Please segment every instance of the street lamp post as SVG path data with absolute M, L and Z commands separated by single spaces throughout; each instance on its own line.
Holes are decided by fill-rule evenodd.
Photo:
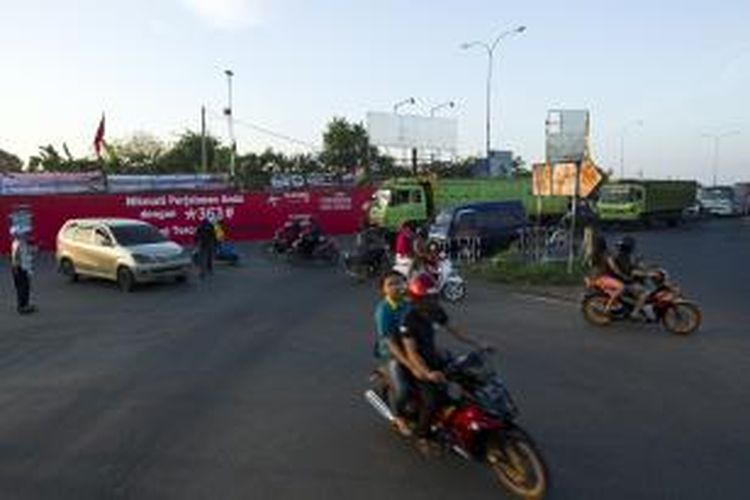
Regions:
M 230 173 L 230 177 L 233 181 L 235 178 L 235 172 L 236 142 L 234 132 L 232 109 L 232 77 L 235 75 L 232 71 L 227 69 L 224 72 L 227 77 L 228 93 L 228 106 L 224 111 L 228 121 L 228 128 L 231 146 L 230 157 L 230 163 L 229 167 Z
M 445 108 L 455 108 L 455 101 L 449 101 L 444 103 L 443 103 L 433 107 L 430 110 L 430 117 L 433 118 L 438 111 Z M 430 162 L 433 163 L 435 162 L 435 153 L 434 149 L 430 156 Z
M 438 111 L 445 108 L 454 108 L 455 106 L 455 102 L 453 101 L 449 101 L 436 106 L 431 108 L 430 111 L 430 117 L 434 117 L 437 111 Z
M 628 130 L 629 129 L 635 126 L 643 126 L 643 120 L 639 119 L 631 122 L 625 125 L 622 130 L 620 138 L 620 177 L 622 180 L 625 176 L 625 137 Z
M 727 132 L 718 134 L 701 134 L 705 138 L 709 138 L 713 140 L 714 146 L 713 164 L 712 173 L 712 180 L 713 186 L 717 186 L 718 176 L 720 147 L 720 143 L 722 139 L 733 136 L 738 135 L 741 131 L 735 130 Z
M 416 100 L 414 97 L 410 97 L 410 98 L 400 101 L 395 104 L 394 103 L 393 110 L 394 114 L 397 114 L 399 108 L 405 105 L 412 105 L 416 104 Z
M 490 44 L 480 41 L 461 44 L 461 48 L 465 50 L 474 47 L 480 47 L 486 50 L 488 57 L 488 69 L 486 87 L 486 151 L 487 157 L 489 160 L 491 148 L 491 95 L 494 53 L 500 41 L 509 36 L 522 33 L 527 29 L 524 25 L 517 28 L 503 32 Z

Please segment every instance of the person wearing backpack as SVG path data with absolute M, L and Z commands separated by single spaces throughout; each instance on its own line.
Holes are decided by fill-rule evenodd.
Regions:
M 379 287 L 382 297 L 375 310 L 376 340 L 374 348 L 374 354 L 377 360 L 386 365 L 393 389 L 390 394 L 390 406 L 395 417 L 394 423 L 399 432 L 405 436 L 411 436 L 411 431 L 404 416 L 404 412 L 407 401 L 410 381 L 410 363 L 398 339 L 401 326 L 404 318 L 410 309 L 409 303 L 404 299 L 405 281 L 403 276 L 397 271 L 390 271 L 383 276 L 379 283 Z

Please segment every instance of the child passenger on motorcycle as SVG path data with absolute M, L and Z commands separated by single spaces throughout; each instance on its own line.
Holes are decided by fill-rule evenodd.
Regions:
M 383 298 L 376 307 L 375 316 L 377 338 L 374 355 L 381 362 L 385 362 L 393 389 L 390 394 L 390 405 L 395 418 L 394 423 L 400 433 L 407 436 L 412 434 L 404 415 L 404 410 L 407 402 L 411 373 L 411 364 L 406 356 L 399 338 L 399 331 L 404 318 L 410 307 L 404 296 L 405 283 L 402 275 L 396 271 L 390 271 L 380 280 L 379 288 Z
M 407 289 L 412 306 L 405 315 L 399 336 L 408 361 L 406 365 L 415 379 L 421 402 L 416 430 L 420 448 L 426 449 L 432 418 L 437 406 L 440 384 L 446 382 L 445 374 L 441 371 L 446 361 L 436 347 L 434 324 L 439 325 L 459 340 L 478 348 L 484 347 L 479 342 L 451 325 L 448 316 L 438 302 L 438 292 L 435 281 L 428 273 L 419 273 L 409 281 Z
M 610 261 L 611 255 L 607 248 L 607 244 L 606 240 L 603 236 L 599 235 L 594 238 L 590 261 L 592 272 L 588 279 L 595 285 L 608 294 L 609 299 L 606 305 L 606 310 L 610 311 L 615 302 L 621 297 L 625 289 L 624 283 L 612 275 Z

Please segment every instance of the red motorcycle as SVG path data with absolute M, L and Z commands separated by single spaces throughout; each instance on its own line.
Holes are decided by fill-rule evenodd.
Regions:
M 488 465 L 499 482 L 511 492 L 521 498 L 538 499 L 543 497 L 548 487 L 548 474 L 544 461 L 533 440 L 516 421 L 519 412 L 503 382 L 493 367 L 491 351 L 486 349 L 471 352 L 456 358 L 450 358 L 443 371 L 447 379 L 443 393 L 444 404 L 435 413 L 432 425 L 433 437 L 436 443 L 467 460 L 479 462 Z M 393 423 L 394 417 L 388 405 L 389 395 L 392 386 L 386 370 L 382 367 L 374 372 L 370 379 L 371 387 L 365 394 L 365 398 L 383 417 Z M 411 421 L 416 420 L 417 406 L 417 396 L 413 393 L 407 408 L 407 418 Z
M 702 316 L 697 304 L 684 298 L 680 289 L 675 283 L 669 281 L 667 273 L 661 269 L 655 269 L 648 273 L 648 277 L 642 279 L 648 294 L 643 311 L 644 321 L 652 323 L 660 323 L 669 331 L 676 334 L 687 335 L 694 332 L 700 327 Z M 635 305 L 635 299 L 626 294 L 621 297 L 613 299 L 614 291 L 603 280 L 587 278 L 585 282 L 586 288 L 581 305 L 584 318 L 591 323 L 598 326 L 606 326 L 615 321 L 629 320 Z

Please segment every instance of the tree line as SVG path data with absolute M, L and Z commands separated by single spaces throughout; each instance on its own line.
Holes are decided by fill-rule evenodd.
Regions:
M 106 143 L 101 159 L 73 157 L 64 143 L 60 150 L 51 144 L 39 147 L 38 152 L 30 158 L 25 169 L 22 161 L 13 154 L 0 150 L 0 172 L 82 172 L 99 170 L 109 174 L 227 173 L 232 148 L 213 135 L 207 135 L 205 142 L 205 168 L 203 160 L 203 139 L 199 133 L 187 129 L 174 144 L 168 144 L 151 134 L 140 132 L 126 138 Z M 322 151 L 314 153 L 288 154 L 268 148 L 262 153 L 243 153 L 236 156 L 236 182 L 246 186 L 267 186 L 271 176 L 278 173 L 328 173 L 336 175 L 345 175 L 356 171 L 364 179 L 369 180 L 403 175 L 409 171 L 397 165 L 395 159 L 382 153 L 372 145 L 363 124 L 350 122 L 343 118 L 335 118 L 328 123 L 323 135 Z M 476 160 L 470 157 L 461 161 L 432 163 L 419 166 L 422 173 L 434 173 L 449 177 L 469 177 Z

